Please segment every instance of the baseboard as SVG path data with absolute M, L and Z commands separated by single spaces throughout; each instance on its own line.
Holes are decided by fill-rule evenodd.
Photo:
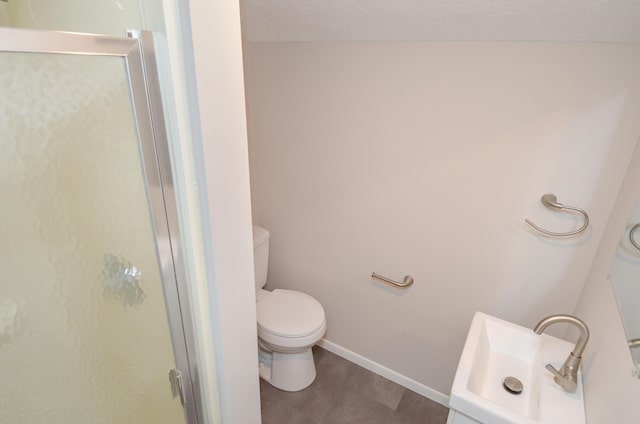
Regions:
M 449 396 L 441 393 L 427 386 L 401 374 L 362 356 L 343 347 L 325 339 L 321 339 L 317 345 L 341 357 L 402 386 L 444 406 L 448 407 Z

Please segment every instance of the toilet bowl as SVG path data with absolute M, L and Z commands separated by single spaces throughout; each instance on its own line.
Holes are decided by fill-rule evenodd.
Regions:
M 310 296 L 297 291 L 276 289 L 272 292 L 260 290 L 257 303 L 258 340 L 260 352 L 260 373 L 262 378 L 281 390 L 290 391 L 302 390 L 314 381 L 316 374 L 313 356 L 311 348 L 322 338 L 326 330 L 326 323 L 323 309 L 319 302 Z
M 302 292 L 280 289 L 269 291 L 263 289 L 266 282 L 268 259 L 269 233 L 266 229 L 254 225 L 253 229 L 254 243 L 254 255 L 256 279 L 256 307 L 258 336 L 260 377 L 275 387 L 287 391 L 298 391 L 307 387 L 314 381 L 316 374 L 312 348 L 322 337 L 327 329 L 324 311 L 320 303 L 312 297 Z

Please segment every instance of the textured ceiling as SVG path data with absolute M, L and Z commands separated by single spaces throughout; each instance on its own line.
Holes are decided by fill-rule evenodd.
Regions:
M 243 35 L 251 41 L 359 41 L 432 40 L 498 40 L 640 42 L 640 0 L 241 0 Z

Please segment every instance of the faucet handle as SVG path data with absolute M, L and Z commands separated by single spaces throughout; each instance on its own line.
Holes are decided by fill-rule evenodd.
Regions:
M 564 389 L 568 392 L 575 392 L 577 389 L 577 382 L 571 374 L 567 375 L 563 375 L 550 364 L 546 364 L 545 368 L 551 372 L 554 376 L 554 381 Z

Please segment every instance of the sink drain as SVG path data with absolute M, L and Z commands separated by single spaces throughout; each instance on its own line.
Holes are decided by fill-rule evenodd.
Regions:
M 521 393 L 523 389 L 523 385 L 521 381 L 514 377 L 510 376 L 507 376 L 503 381 L 503 386 L 505 390 L 512 394 L 517 395 Z

